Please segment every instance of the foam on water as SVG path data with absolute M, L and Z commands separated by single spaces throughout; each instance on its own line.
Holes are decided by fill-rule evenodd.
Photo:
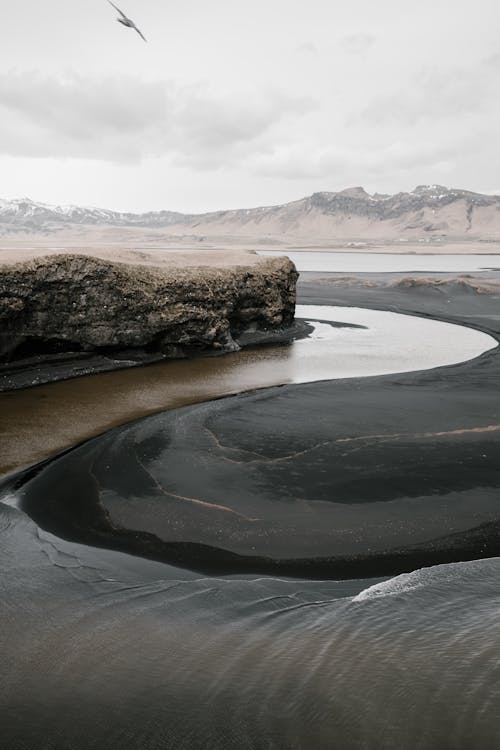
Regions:
M 389 597 L 404 594 L 425 588 L 438 580 L 440 584 L 447 581 L 447 583 L 456 581 L 458 572 L 456 568 L 460 565 L 460 563 L 435 566 L 431 568 L 419 569 L 406 574 L 402 574 L 388 580 L 370 586 L 362 591 L 353 598 L 353 601 L 364 601 L 372 599 Z
M 475 591 L 480 589 L 481 578 L 493 582 L 492 573 L 496 576 L 500 565 L 500 558 L 489 558 L 464 562 L 450 563 L 423 568 L 382 581 L 366 588 L 353 597 L 352 601 L 364 601 L 372 599 L 382 598 L 414 592 L 435 586 L 446 587 L 450 594 L 456 595 L 457 591 L 464 592 L 470 590 Z

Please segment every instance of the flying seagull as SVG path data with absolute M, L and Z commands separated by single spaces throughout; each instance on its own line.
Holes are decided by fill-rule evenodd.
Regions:
M 147 41 L 142 33 L 137 27 L 134 22 L 130 19 L 110 0 L 107 1 L 120 13 L 121 17 L 117 18 L 117 21 L 127 27 L 132 28 L 137 31 L 137 32 L 146 43 Z

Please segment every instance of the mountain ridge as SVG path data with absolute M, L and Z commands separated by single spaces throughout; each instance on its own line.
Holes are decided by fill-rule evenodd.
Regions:
M 344 239 L 417 239 L 421 237 L 500 239 L 500 196 L 483 194 L 461 189 L 450 189 L 440 185 L 419 185 L 412 191 L 393 194 L 369 193 L 359 186 L 335 192 L 321 191 L 288 203 L 250 208 L 222 210 L 203 213 L 184 213 L 166 210 L 137 213 L 68 205 L 53 205 L 34 201 L 28 198 L 0 201 L 0 234 L 37 233 L 50 234 L 77 227 L 112 228 L 127 230 L 162 230 L 175 236 L 206 237 L 215 238 L 224 236 L 259 241 L 262 237 L 293 240 L 308 238 L 337 240 Z

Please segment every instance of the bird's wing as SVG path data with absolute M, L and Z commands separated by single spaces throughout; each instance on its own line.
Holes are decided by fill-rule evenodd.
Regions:
M 107 1 L 120 13 L 123 18 L 128 20 L 126 15 L 110 0 Z
M 133 24 L 133 27 L 145 42 L 147 42 L 147 40 L 145 37 L 135 24 Z

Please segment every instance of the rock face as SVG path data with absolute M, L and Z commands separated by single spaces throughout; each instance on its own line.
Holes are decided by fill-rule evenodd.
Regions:
M 256 263 L 225 268 L 159 268 L 127 265 L 92 257 L 65 254 L 36 259 L 26 263 L 0 267 L 0 362 L 10 362 L 35 356 L 74 352 L 105 353 L 139 349 L 146 352 L 157 352 L 169 357 L 177 357 L 204 351 L 230 351 L 239 348 L 233 337 L 246 330 L 276 329 L 290 325 L 294 318 L 297 271 L 288 258 L 269 258 Z

